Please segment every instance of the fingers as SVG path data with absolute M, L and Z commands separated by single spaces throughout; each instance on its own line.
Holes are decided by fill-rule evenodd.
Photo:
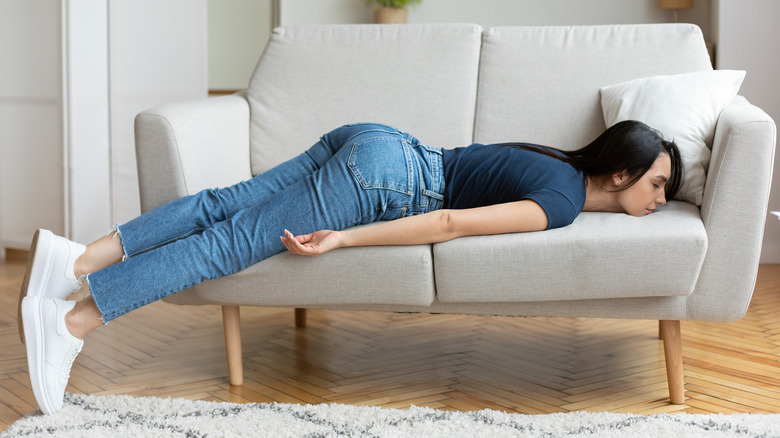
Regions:
M 294 254 L 301 255 L 311 255 L 316 253 L 313 248 L 308 247 L 302 244 L 310 240 L 311 235 L 295 236 L 288 230 L 284 230 L 284 236 L 279 237 L 283 244 L 288 251 Z
M 280 238 L 285 248 L 292 253 L 299 253 L 299 246 L 302 246 L 298 240 L 294 238 L 294 236 L 289 231 L 285 229 L 283 233 L 285 234 Z
M 294 236 L 294 239 L 298 241 L 299 243 L 304 244 L 311 241 L 313 237 L 314 233 L 308 233 L 310 234 Z
M 312 255 L 310 256 L 320 255 L 340 246 L 339 243 L 340 233 L 329 230 L 321 230 L 311 233 L 305 235 L 295 236 L 287 230 L 284 230 L 284 236 L 279 237 L 283 244 L 291 253 L 301 255 Z

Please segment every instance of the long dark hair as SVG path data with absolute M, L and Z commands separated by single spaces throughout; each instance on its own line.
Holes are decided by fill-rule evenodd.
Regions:
M 683 165 L 678 146 L 672 141 L 666 141 L 658 131 L 639 121 L 627 120 L 618 123 L 610 127 L 589 144 L 579 150 L 567 151 L 533 145 L 515 145 L 517 146 L 550 156 L 570 164 L 583 172 L 595 181 L 625 170 L 629 176 L 628 183 L 615 191 L 624 190 L 636 183 L 652 166 L 661 153 L 666 153 L 671 161 L 671 176 L 665 185 L 665 195 L 667 200 L 673 199 L 682 185 L 683 175 Z

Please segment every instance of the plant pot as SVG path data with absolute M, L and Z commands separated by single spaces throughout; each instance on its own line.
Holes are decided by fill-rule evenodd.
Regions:
M 378 24 L 405 24 L 407 21 L 407 9 L 403 8 L 377 7 L 376 6 L 374 14 L 374 21 Z

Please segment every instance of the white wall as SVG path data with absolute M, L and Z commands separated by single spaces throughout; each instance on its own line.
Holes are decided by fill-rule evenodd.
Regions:
M 140 214 L 140 204 L 134 142 L 134 118 L 140 111 L 166 103 L 207 97 L 208 85 L 207 27 L 206 0 L 113 0 L 109 2 L 111 169 L 112 222 L 123 223 Z M 105 233 L 108 228 L 98 231 Z
M 0 136 L 0 223 L 0 240 L 3 247 L 28 248 L 35 227 L 44 227 L 62 233 L 64 229 L 64 218 L 62 212 L 64 208 L 62 130 L 61 12 L 59 2 L 51 0 L 1 0 L 0 5 Z
M 210 90 L 233 90 L 245 88 L 275 23 L 274 0 L 208 0 L 208 73 Z
M 719 44 L 717 52 L 718 68 L 725 69 L 742 69 L 748 71 L 740 90 L 741 94 L 768 113 L 776 122 L 780 121 L 780 83 L 777 79 L 777 73 L 780 69 L 780 29 L 777 25 L 777 19 L 780 15 L 780 3 L 776 0 L 719 0 L 717 5 L 718 11 L 717 27 Z M 765 232 L 761 263 L 780 263 L 780 222 L 773 216 L 768 216 Z M 780 157 L 776 154 L 774 175 L 769 205 L 770 210 L 780 210 L 780 175 L 777 171 Z
M 27 249 L 35 228 L 46 228 L 79 241 L 90 241 L 105 234 L 112 223 L 128 221 L 140 212 L 134 148 L 133 120 L 137 113 L 147 108 L 165 103 L 207 97 L 206 0 L 1 0 L 0 5 L 0 197 L 0 247 Z

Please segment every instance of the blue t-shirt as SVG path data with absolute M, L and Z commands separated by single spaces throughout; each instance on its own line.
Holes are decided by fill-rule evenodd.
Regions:
M 545 210 L 548 220 L 548 229 L 566 226 L 574 220 L 584 207 L 586 190 L 584 174 L 569 164 L 552 157 L 529 150 L 504 144 L 474 144 L 467 147 L 444 149 L 442 155 L 445 181 L 444 208 L 461 209 L 485 206 L 528 199 L 536 202 Z

